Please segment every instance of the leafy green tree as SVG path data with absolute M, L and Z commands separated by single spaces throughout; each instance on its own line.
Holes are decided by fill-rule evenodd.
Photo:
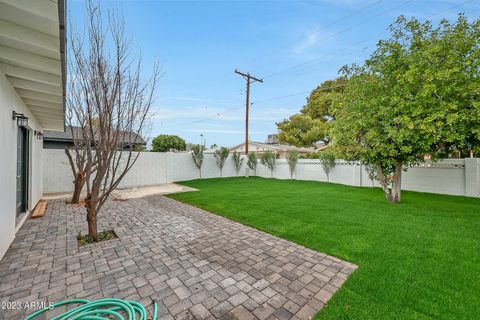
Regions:
M 293 179 L 293 175 L 298 162 L 299 156 L 299 151 L 296 149 L 292 149 L 287 152 L 286 159 L 288 163 L 290 172 L 290 176 L 292 180 Z
M 155 137 L 152 141 L 152 151 L 155 152 L 166 152 L 172 150 L 181 151 L 185 151 L 187 146 L 185 140 L 184 140 L 178 136 L 174 135 L 168 135 L 162 134 Z
M 194 144 L 196 145 L 192 145 L 191 148 L 192 159 L 194 163 L 199 170 L 199 176 L 201 180 L 202 178 L 202 171 L 201 171 L 203 163 L 204 157 L 204 151 L 205 147 L 204 146 L 199 144 Z
M 279 141 L 300 147 L 309 147 L 319 141 L 330 142 L 330 137 L 329 132 L 332 122 L 335 118 L 332 112 L 332 101 L 342 94 L 346 81 L 345 77 L 341 77 L 334 80 L 329 80 L 324 82 L 313 91 L 307 99 L 307 103 L 300 111 L 300 113 L 292 115 L 289 119 L 286 119 L 281 122 L 277 123 Z
M 220 147 L 222 148 L 217 149 L 214 151 L 214 155 L 216 162 L 216 163 L 220 170 L 220 177 L 222 177 L 223 169 L 225 162 L 228 157 L 229 153 L 229 149 L 225 147 Z
M 380 41 L 372 55 L 361 65 L 342 68 L 343 74 L 349 78 L 347 86 L 343 94 L 334 105 L 335 124 L 332 132 L 335 144 L 346 158 L 357 159 L 376 168 L 378 179 L 387 199 L 395 203 L 401 201 L 401 179 L 403 168 L 415 165 L 424 161 L 425 155 L 429 155 L 433 160 L 437 159 L 451 147 L 457 148 L 478 146 L 480 139 L 480 20 L 469 23 L 463 15 L 459 15 L 457 21 L 453 24 L 444 19 L 434 28 L 430 22 L 421 23 L 414 18 L 409 21 L 402 16 L 389 28 L 392 34 L 389 39 Z
M 322 140 L 328 140 L 327 133 L 330 128 L 330 124 L 326 121 L 321 119 L 313 119 L 310 115 L 296 114 L 291 116 L 288 120 L 286 119 L 276 125 L 279 131 L 278 137 L 280 142 L 285 143 L 299 147 L 310 147 L 316 142 Z
M 247 165 L 249 168 L 249 169 L 254 171 L 254 175 L 256 175 L 257 164 L 258 164 L 257 158 L 255 153 L 253 152 L 249 152 L 247 156 Z
M 331 171 L 335 166 L 336 157 L 334 152 L 329 150 L 324 150 L 319 153 L 319 158 L 322 168 L 325 173 L 327 177 L 327 181 L 329 181 L 329 176 Z
M 375 184 L 375 181 L 378 180 L 377 172 L 376 167 L 370 164 L 364 164 L 364 168 L 367 173 L 368 177 L 371 181 L 372 185 L 372 188 Z
M 242 166 L 244 159 L 241 154 L 240 152 L 234 151 L 232 154 L 232 159 L 234 163 L 236 172 L 237 177 Z
M 268 168 L 271 172 L 271 177 L 273 177 L 273 173 L 276 163 L 276 154 L 269 150 L 261 154 L 261 158 L 260 159 L 262 164 Z

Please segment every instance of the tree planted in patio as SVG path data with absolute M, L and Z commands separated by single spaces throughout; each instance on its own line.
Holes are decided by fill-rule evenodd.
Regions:
M 72 136 L 73 144 L 72 146 L 65 147 L 64 151 L 67 157 L 74 179 L 73 181 L 74 189 L 71 200 L 71 204 L 78 204 L 80 201 L 80 196 L 85 184 L 86 169 L 87 161 L 87 150 L 84 141 L 81 136 L 80 131 L 77 131 L 75 126 L 73 126 L 73 114 L 71 108 L 67 107 L 66 109 L 67 113 L 65 118 L 67 126 L 66 130 L 71 132 Z M 75 121 L 80 124 L 82 131 L 85 127 L 86 121 Z M 92 164 L 92 169 L 94 170 L 96 164 Z M 67 104 L 69 103 L 67 98 Z
M 457 21 L 452 23 L 444 19 L 435 28 L 429 21 L 422 23 L 414 18 L 408 20 L 402 16 L 390 27 L 392 36 L 388 39 L 379 41 L 373 54 L 361 65 L 345 66 L 342 71 L 348 80 L 344 93 L 334 103 L 334 112 L 335 120 L 332 133 L 335 144 L 347 159 L 357 159 L 376 168 L 378 180 L 388 201 L 395 203 L 400 202 L 402 172 L 405 168 L 422 163 L 427 155 L 434 161 L 453 149 L 478 148 L 480 144 L 480 93 L 479 89 L 480 69 L 480 20 L 469 22 L 464 15 L 459 15 Z
M 222 177 L 223 169 L 226 159 L 228 158 L 229 152 L 228 148 L 224 147 L 219 148 L 221 149 L 216 149 L 214 153 L 214 158 L 215 156 L 216 163 L 220 170 L 220 177 Z
M 85 204 L 87 212 L 88 231 L 91 238 L 97 242 L 97 216 L 112 192 L 135 163 L 140 153 L 134 147 L 140 140 L 148 125 L 149 111 L 154 99 L 154 94 L 159 76 L 159 68 L 157 64 L 153 65 L 151 77 L 145 79 L 142 75 L 144 71 L 141 66 L 141 61 L 131 56 L 129 39 L 125 38 L 125 24 L 122 18 L 110 11 L 106 23 L 100 7 L 86 2 L 86 35 L 71 28 L 70 37 L 69 67 L 70 73 L 67 96 L 67 113 L 71 115 L 71 123 L 81 126 L 79 137 L 85 150 L 85 175 L 86 195 Z

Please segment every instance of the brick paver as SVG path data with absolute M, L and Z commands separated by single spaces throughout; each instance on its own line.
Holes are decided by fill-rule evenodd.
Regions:
M 24 309 L 24 302 L 52 302 L 74 298 L 96 299 L 107 297 L 137 300 L 150 309 L 154 300 L 159 305 L 159 319 L 308 319 L 318 311 L 356 268 L 353 264 L 306 248 L 193 207 L 162 196 L 150 196 L 145 198 L 108 202 L 99 217 L 99 230 L 114 229 L 120 239 L 79 247 L 76 238 L 79 232 L 86 233 L 85 208 L 65 204 L 63 200 L 50 201 L 44 218 L 28 220 L 19 231 L 12 245 L 0 263 L 0 302 L 14 302 L 20 309 L 0 310 L 1 318 L 17 319 L 34 309 Z

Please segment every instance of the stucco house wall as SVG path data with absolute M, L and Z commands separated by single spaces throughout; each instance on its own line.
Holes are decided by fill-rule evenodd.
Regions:
M 0 260 L 10 245 L 19 229 L 43 194 L 43 145 L 41 135 L 45 129 L 63 131 L 64 127 L 64 105 L 66 73 L 65 54 L 65 0 L 38 0 L 32 1 L 0 0 L 0 145 L 1 149 L 0 160 Z M 28 118 L 28 124 L 21 123 L 23 129 L 19 130 L 17 118 L 23 116 Z M 22 201 L 17 201 L 17 179 L 18 183 L 18 194 Z
M 34 130 L 42 131 L 42 127 L 38 123 L 35 117 L 19 97 L 0 69 L 0 108 L 2 116 L 0 118 L 0 146 L 2 146 L 2 154 L 0 158 L 0 259 L 8 248 L 14 237 L 16 231 L 22 224 L 26 218 L 25 214 L 16 219 L 16 168 L 17 154 L 16 150 L 17 146 L 17 122 L 11 118 L 12 110 L 24 114 L 28 117 L 29 142 L 28 142 L 30 154 L 28 190 L 28 209 L 33 208 L 43 194 L 42 178 L 43 164 L 43 152 L 42 141 L 34 137 Z

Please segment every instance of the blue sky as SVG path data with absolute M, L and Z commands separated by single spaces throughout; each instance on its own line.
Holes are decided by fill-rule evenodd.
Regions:
M 386 29 L 400 14 L 421 19 L 456 6 L 460 6 L 429 18 L 434 22 L 443 17 L 453 19 L 458 12 L 464 12 L 469 18 L 478 18 L 480 14 L 480 1 L 450 0 L 443 1 L 427 0 L 382 0 L 250 1 L 101 1 L 104 7 L 117 6 L 125 17 L 126 29 L 132 40 L 132 51 L 141 53 L 144 64 L 147 70 L 157 58 L 164 68 L 154 108 L 151 137 L 162 133 L 179 135 L 189 142 L 200 143 L 200 133 L 205 136 L 207 145 L 233 146 L 244 141 L 245 91 L 245 80 L 234 72 L 235 68 L 265 79 L 263 84 L 253 83 L 251 90 L 251 102 L 260 101 L 252 105 L 250 115 L 250 140 L 265 141 L 267 134 L 277 132 L 275 123 L 297 112 L 304 105 L 308 92 L 285 98 L 269 99 L 310 91 L 323 81 L 337 77 L 340 66 L 364 60 L 374 48 L 376 41 L 389 35 Z M 70 18 L 78 25 L 82 25 L 84 10 L 84 1 L 68 1 Z M 335 22 L 349 15 L 340 22 Z

